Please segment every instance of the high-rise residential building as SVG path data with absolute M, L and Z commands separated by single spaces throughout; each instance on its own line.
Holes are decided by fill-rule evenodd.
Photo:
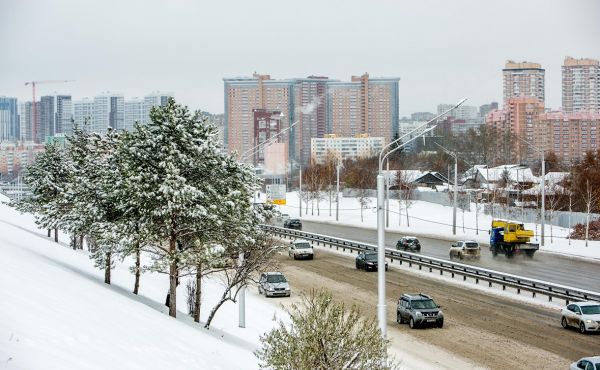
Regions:
M 18 111 L 17 98 L 11 97 L 0 96 L 0 142 L 12 141 L 16 141 L 20 139 L 20 132 Z
M 562 107 L 564 111 L 568 113 L 575 112 L 600 112 L 600 61 L 593 59 L 575 59 L 567 56 L 562 67 Z
M 351 82 L 328 82 L 328 105 L 329 114 L 328 118 L 330 133 L 342 136 L 353 136 L 359 134 L 367 134 L 373 137 L 382 137 L 389 143 L 398 133 L 398 86 L 399 78 L 372 78 L 366 73 L 360 76 L 352 76 Z
M 40 124 L 39 129 L 35 131 L 36 138 L 33 139 L 37 143 L 43 143 L 46 141 L 46 137 L 50 136 L 54 136 L 55 132 L 55 100 L 54 96 L 42 96 L 40 99 L 40 110 L 35 114 L 39 114 L 40 118 Z
M 56 95 L 55 126 L 55 131 L 57 134 L 72 135 L 73 126 L 73 112 L 72 99 L 70 95 Z
M 78 128 L 88 132 L 91 130 L 92 118 L 94 110 L 94 102 L 87 98 L 77 101 L 73 101 L 73 119 L 74 123 Z
M 307 165 L 310 161 L 310 140 L 315 137 L 322 137 L 330 132 L 342 136 L 353 136 L 357 134 L 366 134 L 376 137 L 383 137 L 389 142 L 398 132 L 398 78 L 370 78 L 368 74 L 353 76 L 351 82 L 342 82 L 319 76 L 310 76 L 306 78 L 275 80 L 268 75 L 256 75 L 248 78 L 224 78 L 225 98 L 224 144 L 227 151 L 242 153 L 251 148 L 252 139 L 252 109 L 280 110 L 283 115 L 281 123 L 282 131 L 293 125 L 283 139 L 289 144 L 289 159 Z
M 150 112 L 152 107 L 159 106 L 165 106 L 167 103 L 169 98 L 174 97 L 173 93 L 167 92 L 153 92 L 149 94 L 144 96 L 144 104 L 143 108 L 144 110 L 143 115 L 143 119 L 139 121 L 145 123 L 150 122 Z
M 280 122 L 280 130 L 286 130 L 295 120 L 295 114 L 293 98 L 293 80 L 272 80 L 269 75 L 260 75 L 255 73 L 252 77 L 224 78 L 224 96 L 225 100 L 224 115 L 224 148 L 230 152 L 237 152 L 240 157 L 254 147 L 254 120 L 253 109 L 278 110 L 282 114 Z M 285 142 L 289 142 L 290 132 L 282 138 Z M 243 159 L 250 163 L 252 157 Z
M 479 119 L 479 109 L 475 106 L 461 105 L 448 114 L 448 116 L 453 117 L 459 120 L 471 121 Z M 439 104 L 437 108 L 437 115 L 441 114 L 454 106 L 454 104 Z
M 541 114 L 538 118 L 540 127 L 539 131 L 544 139 L 539 141 L 540 148 L 546 152 L 550 151 L 554 152 L 561 161 L 566 164 L 581 160 L 588 151 L 597 151 L 600 147 L 600 113 L 590 112 L 565 113 L 559 111 Z
M 122 130 L 124 123 L 124 100 L 123 95 L 108 93 L 94 97 L 94 102 L 91 126 L 92 132 L 96 132 L 104 135 L 110 127 L 115 130 Z
M 503 93 L 505 105 L 509 98 L 522 97 L 536 97 L 540 102 L 544 102 L 545 98 L 545 70 L 541 68 L 541 64 L 537 63 L 525 62 L 517 63 L 513 61 L 507 61 L 503 70 Z
M 134 124 L 137 122 L 141 123 L 146 121 L 144 106 L 144 99 L 133 98 L 124 102 L 124 125 L 123 129 L 130 131 L 134 129 Z
M 532 146 L 525 144 L 523 140 L 530 143 L 535 147 L 540 148 L 544 147 L 545 137 L 538 122 L 538 116 L 545 112 L 544 103 L 539 101 L 538 97 L 522 97 L 518 98 L 510 98 L 505 104 L 504 109 L 490 112 L 486 118 L 486 124 L 496 129 L 499 137 L 497 143 L 498 143 L 497 154 L 505 163 L 510 163 L 515 162 L 519 163 L 527 161 L 532 162 L 538 159 L 539 155 Z
M 36 113 L 35 122 L 33 122 L 32 102 L 25 102 L 19 104 L 19 116 L 20 136 L 20 140 L 26 142 L 34 142 L 34 132 L 38 132 L 40 127 L 40 102 L 35 102 L 35 109 Z
M 253 158 L 254 165 L 264 164 L 265 160 L 265 149 L 270 145 L 266 142 L 273 143 L 282 142 L 282 139 L 278 136 L 281 129 L 281 112 L 276 110 L 262 109 L 253 109 L 253 129 L 254 135 L 252 143 L 252 148 L 257 148 L 254 150 L 250 149 L 250 152 L 242 154 Z

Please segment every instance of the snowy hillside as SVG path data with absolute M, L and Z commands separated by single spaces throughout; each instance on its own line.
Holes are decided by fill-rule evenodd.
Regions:
M 21 215 L 4 204 L 0 204 L 0 357 L 0 368 L 13 369 L 185 369 L 238 369 L 259 368 L 253 352 L 258 346 L 258 336 L 273 326 L 273 317 L 280 318 L 281 314 L 275 303 L 266 301 L 254 293 L 247 295 L 246 329 L 237 328 L 237 307 L 231 303 L 226 304 L 218 314 L 209 332 L 196 324 L 183 312 L 179 312 L 177 320 L 169 317 L 164 302 L 168 286 L 165 276 L 154 274 L 142 274 L 139 298 L 130 293 L 134 281 L 125 264 L 116 265 L 111 287 L 103 283 L 102 272 L 94 268 L 92 262 L 85 253 L 67 248 L 65 243 L 57 245 L 44 236 L 44 232 L 36 229 L 32 217 Z M 218 282 L 207 283 L 203 320 L 218 294 Z M 180 311 L 185 311 L 184 287 L 182 283 L 179 288 L 182 297 L 178 302 Z

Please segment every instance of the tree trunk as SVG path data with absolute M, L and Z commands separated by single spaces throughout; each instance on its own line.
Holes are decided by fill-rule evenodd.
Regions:
M 169 316 L 176 317 L 176 293 L 178 273 L 178 267 L 176 259 L 177 250 L 175 230 L 176 226 L 174 218 L 172 219 L 171 226 L 171 233 L 169 243 L 169 253 L 171 258 L 171 262 L 169 266 L 170 270 L 169 273 L 170 287 L 169 292 L 170 296 L 169 305 Z
M 218 310 L 227 299 L 227 297 L 230 291 L 230 287 L 229 289 L 228 287 L 222 295 L 221 298 L 217 304 L 213 307 L 210 313 L 206 323 L 204 327 L 207 329 L 209 329 L 211 323 L 215 315 Z
M 133 293 L 137 295 L 139 291 L 140 273 L 140 252 L 139 243 L 140 242 L 136 241 L 135 248 L 136 257 L 135 268 L 135 280 Z
M 55 238 L 54 238 L 56 243 L 58 243 L 58 228 L 55 228 L 54 231 Z
M 79 245 L 79 249 L 83 250 L 84 239 L 84 235 L 82 233 L 79 237 L 80 239 Z
M 47 237 L 50 238 L 51 236 L 51 229 L 48 229 L 47 232 Z
M 201 277 L 202 267 L 200 263 L 197 265 L 196 276 L 196 289 L 195 293 L 194 312 L 194 321 L 198 323 L 199 323 L 200 319 L 201 297 L 201 289 L 202 285 Z
M 590 210 L 590 205 L 588 202 L 587 209 L 586 219 L 585 236 L 585 247 L 588 247 L 589 226 Z
M 332 191 L 330 188 L 329 195 L 329 215 L 331 218 L 332 214 Z M 331 183 L 330 186 L 331 188 Z
M 76 250 L 77 248 L 77 237 L 74 233 L 71 237 L 71 246 L 73 250 Z
M 105 275 L 104 282 L 107 284 L 111 284 L 111 263 L 112 251 L 108 250 L 110 251 L 106 252 L 105 271 Z

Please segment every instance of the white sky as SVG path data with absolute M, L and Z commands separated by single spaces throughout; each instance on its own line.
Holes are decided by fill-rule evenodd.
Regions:
M 38 95 L 69 92 L 77 99 L 107 91 L 121 92 L 128 98 L 158 90 L 174 92 L 177 99 L 193 108 L 223 113 L 223 77 L 251 75 L 255 71 L 277 78 L 304 77 L 315 74 L 343 80 L 368 71 L 371 76 L 400 76 L 400 116 L 419 111 L 435 111 L 438 103 L 453 103 L 466 96 L 471 106 L 502 100 L 501 70 L 506 59 L 537 61 L 546 69 L 546 105 L 555 109 L 561 105 L 561 65 L 565 56 L 600 58 L 600 0 L 506 0 L 502 1 L 456 0 L 294 1 L 257 0 L 253 1 L 131 0 L 0 0 L 0 94 L 31 100 L 31 91 L 23 82 L 33 80 L 76 79 L 70 84 L 39 85 Z

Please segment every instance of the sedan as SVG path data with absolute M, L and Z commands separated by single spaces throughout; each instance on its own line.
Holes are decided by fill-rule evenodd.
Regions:
M 595 356 L 591 357 L 586 357 L 581 359 L 576 362 L 572 363 L 570 366 L 570 370 L 580 370 L 578 369 L 587 370 L 600 370 L 600 356 Z
M 580 332 L 584 334 L 588 332 L 600 332 L 600 302 L 588 301 L 585 302 L 580 302 L 569 304 L 561 310 L 561 324 L 564 328 L 573 327 L 578 328 Z
M 283 227 L 286 228 L 300 230 L 302 230 L 302 224 L 300 219 L 289 219 L 285 221 Z
M 366 271 L 377 271 L 378 267 L 378 259 L 377 252 L 360 252 L 356 258 L 356 269 L 363 269 Z M 386 260 L 385 265 L 385 270 L 388 271 L 388 264 Z

